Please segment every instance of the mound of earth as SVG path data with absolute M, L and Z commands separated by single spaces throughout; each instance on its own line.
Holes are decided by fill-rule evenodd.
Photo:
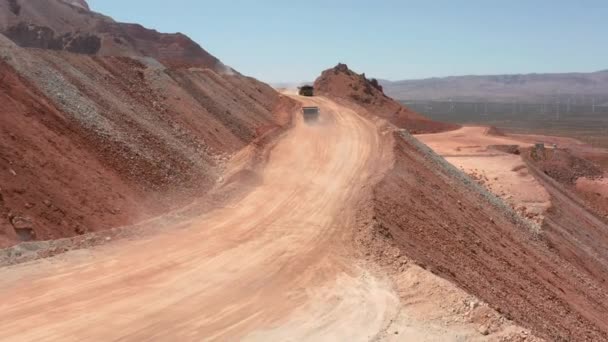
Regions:
M 456 129 L 460 126 L 433 121 L 419 114 L 412 111 L 398 102 L 385 95 L 377 80 L 373 79 L 370 80 L 366 78 L 365 74 L 358 74 L 350 70 L 347 65 L 339 63 L 336 67 L 324 71 L 316 80 L 314 84 L 315 92 L 333 99 L 341 99 L 353 102 L 373 114 L 386 119 L 398 127 L 407 129 L 412 133 L 432 133 Z
M 498 198 L 481 187 L 409 134 L 397 131 L 394 135 L 394 159 L 392 168 L 374 188 L 373 210 L 376 239 L 385 240 L 399 249 L 398 255 L 405 255 L 424 268 L 454 283 L 482 300 L 509 319 L 529 328 L 549 341 L 588 340 L 598 341 L 608 339 L 608 325 L 604 317 L 608 316 L 607 285 L 608 256 L 601 248 L 601 243 L 608 241 L 607 230 L 581 227 L 577 239 L 588 233 L 597 239 L 597 243 L 580 243 L 569 235 L 570 229 L 550 233 L 538 232 Z
M 59 0 L 2 1 L 0 7 L 1 27 L 17 35 L 9 39 L 0 33 L 0 99 L 4 112 L 0 119 L 0 248 L 29 240 L 47 240 L 73 236 L 129 224 L 190 202 L 212 188 L 221 177 L 228 157 L 242 148 L 290 125 L 290 114 L 295 102 L 255 79 L 217 69 L 217 59 L 207 54 L 185 36 L 160 34 L 137 25 L 124 25 L 87 10 L 84 2 L 78 7 Z M 88 46 L 86 35 L 100 37 L 101 49 L 96 55 L 79 49 Z M 127 49 L 113 50 L 115 34 L 107 32 L 122 32 Z M 42 47 L 33 50 L 22 46 Z
M 598 165 L 584 158 L 578 156 L 566 149 L 561 149 L 535 148 L 528 151 L 532 160 L 540 170 L 559 182 L 564 184 L 571 185 L 575 183 L 580 177 L 593 178 L 601 177 L 604 172 Z
M 0 32 L 20 46 L 48 49 L 86 54 L 121 56 L 147 56 L 152 57 L 169 66 L 176 67 L 203 67 L 221 71 L 226 68 L 218 59 L 210 54 L 185 35 L 179 33 L 171 34 L 160 33 L 137 24 L 118 23 L 106 16 L 90 11 L 87 2 L 83 0 L 0 0 Z

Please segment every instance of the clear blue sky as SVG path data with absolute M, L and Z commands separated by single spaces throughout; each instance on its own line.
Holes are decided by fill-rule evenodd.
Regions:
M 163 32 L 183 32 L 225 63 L 245 74 L 270 82 L 314 80 L 320 71 L 343 61 L 353 69 L 371 76 L 393 80 L 453 75 L 545 72 L 594 71 L 608 68 L 608 0 L 513 0 L 507 1 L 477 0 L 427 0 L 377 0 L 281 0 L 232 0 L 171 0 L 126 1 L 122 0 L 88 0 L 93 10 L 106 14 L 119 21 L 136 22 Z

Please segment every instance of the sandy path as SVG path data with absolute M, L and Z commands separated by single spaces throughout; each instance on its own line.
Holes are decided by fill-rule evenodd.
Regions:
M 287 336 L 294 340 L 311 339 L 367 340 L 377 334 L 396 311 L 398 300 L 385 279 L 377 279 L 354 261 L 349 249 L 354 216 L 354 201 L 360 184 L 365 184 L 379 141 L 375 126 L 349 110 L 321 98 L 306 100 L 322 106 L 323 118 L 317 126 L 309 126 L 300 121 L 274 148 L 262 176 L 263 184 L 237 202 L 196 219 L 189 228 L 134 242 L 119 242 L 111 246 L 94 250 L 89 258 L 72 255 L 50 261 L 43 261 L 4 269 L 0 287 L 0 340 L 137 340 L 264 339 Z

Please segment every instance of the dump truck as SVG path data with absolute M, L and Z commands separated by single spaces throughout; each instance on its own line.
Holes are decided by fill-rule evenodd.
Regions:
M 303 96 L 307 96 L 310 97 L 314 96 L 314 87 L 309 85 L 305 85 L 298 88 L 299 90 L 299 95 Z
M 314 107 L 310 106 L 312 107 L 303 107 L 302 111 L 304 119 L 307 122 L 312 122 L 317 120 L 319 116 L 320 112 L 319 107 Z

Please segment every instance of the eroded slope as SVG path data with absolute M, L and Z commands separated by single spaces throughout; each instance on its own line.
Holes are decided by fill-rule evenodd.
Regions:
M 0 32 L 20 46 L 47 49 L 93 55 L 132 56 L 150 56 L 169 66 L 192 66 L 210 68 L 217 70 L 227 69 L 218 59 L 203 49 L 200 45 L 181 33 L 167 34 L 135 24 L 117 22 L 108 17 L 90 10 L 85 0 L 0 0 Z
M 339 64 L 335 67 L 324 71 L 317 79 L 314 84 L 315 92 L 333 99 L 344 100 L 355 104 L 375 115 L 384 118 L 398 127 L 407 129 L 413 133 L 429 133 L 450 130 L 459 127 L 456 125 L 433 121 L 419 114 L 412 111 L 398 102 L 390 98 L 385 95 L 382 88 L 375 79 L 368 80 L 364 74 L 358 74 L 350 70 L 346 64 Z
M 600 278 L 595 278 L 578 268 L 575 262 L 566 255 L 553 252 L 542 239 L 508 207 L 414 138 L 404 132 L 396 135 L 394 167 L 375 189 L 375 213 L 379 234 L 386 236 L 406 255 L 425 268 L 451 281 L 488 303 L 499 312 L 550 340 L 605 340 L 608 336 L 608 327 L 604 319 L 608 314 L 606 283 Z
M 0 244 L 6 246 L 25 240 L 44 240 L 70 236 L 131 223 L 150 215 L 180 206 L 205 193 L 221 176 L 228 156 L 268 133 L 287 127 L 294 102 L 280 95 L 267 85 L 235 73 L 223 74 L 208 68 L 169 67 L 149 57 L 93 56 L 60 51 L 20 48 L 0 34 L 0 45 L 2 88 L 0 95 L 6 105 L 2 114 L 2 173 L 2 237 Z

